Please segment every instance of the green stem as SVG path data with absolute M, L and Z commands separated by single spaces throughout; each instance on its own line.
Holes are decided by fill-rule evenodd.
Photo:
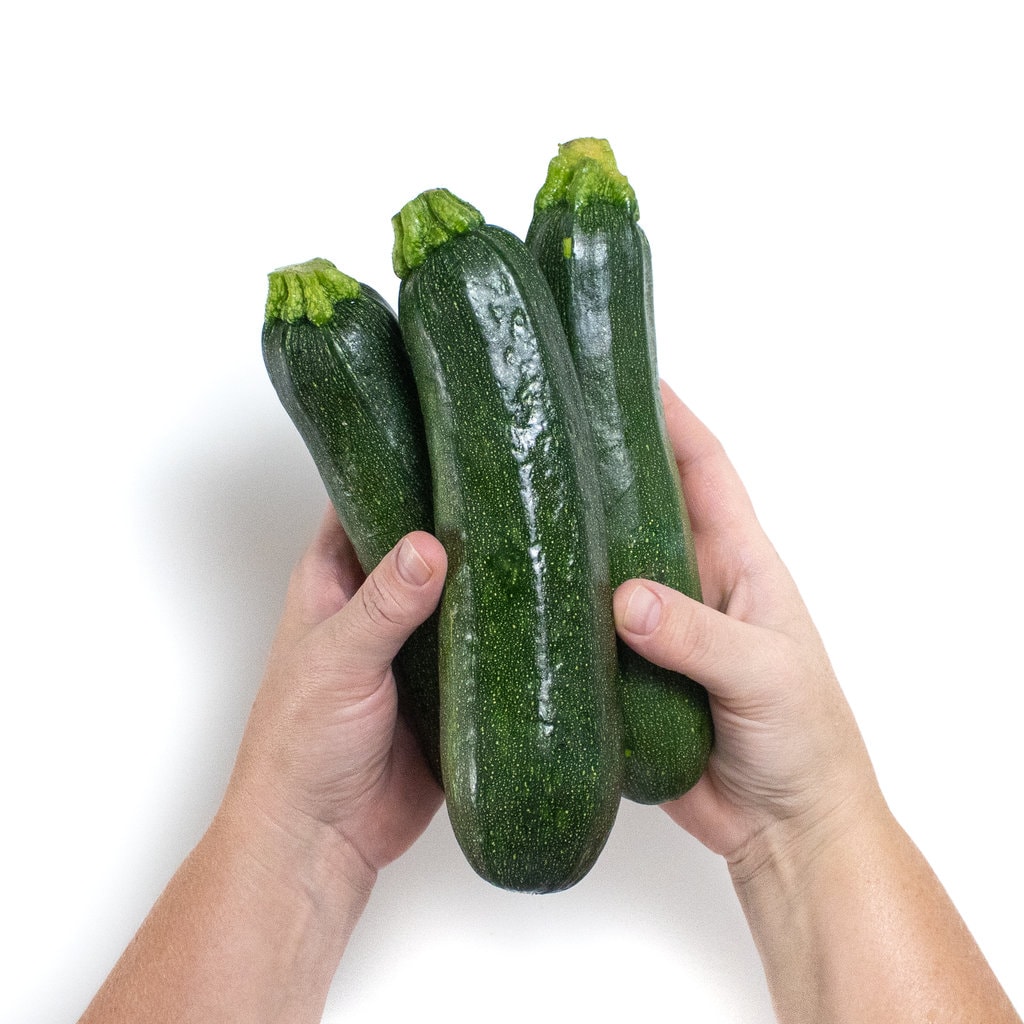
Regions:
M 396 275 L 403 280 L 411 270 L 421 265 L 431 251 L 456 236 L 470 231 L 484 223 L 483 217 L 477 209 L 444 189 L 434 189 L 423 192 L 408 202 L 392 219 L 395 236 L 393 252 L 393 264 Z
M 535 213 L 557 204 L 566 204 L 576 211 L 594 201 L 603 201 L 625 206 L 635 220 L 639 218 L 635 193 L 627 178 L 618 169 L 613 152 L 607 140 L 594 138 L 581 138 L 559 145 L 559 154 L 550 161 L 547 177 L 535 200 Z
M 341 272 L 328 260 L 317 258 L 306 262 L 280 268 L 268 274 L 269 284 L 265 315 L 267 322 L 275 320 L 293 323 L 305 317 L 318 326 L 322 326 L 333 317 L 335 302 L 358 297 L 360 290 L 359 282 Z

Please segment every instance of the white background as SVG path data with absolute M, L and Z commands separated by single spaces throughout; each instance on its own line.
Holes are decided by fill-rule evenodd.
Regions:
M 292 4 L 165 3 L 18 4 L 4 15 L 2 209 L 3 687 L 0 717 L 0 907 L 0 1020 L 23 1024 L 74 1021 L 216 808 L 260 673 L 288 574 L 326 502 L 313 466 L 266 380 L 258 344 L 268 269 L 321 255 L 395 299 L 389 216 L 421 189 L 445 185 L 520 235 L 557 142 L 581 135 L 607 136 L 636 189 L 653 250 L 661 371 L 726 443 L 766 527 L 803 589 L 861 724 L 891 805 L 937 870 L 1017 1006 L 1024 1006 L 1023 892 L 1019 856 L 1022 713 L 1021 343 L 1024 339 L 1024 20 L 1017 2 L 716 3 Z M 760 1024 L 772 1019 L 758 960 L 722 864 L 655 809 L 625 805 L 599 865 L 574 891 L 544 898 L 500 893 L 473 876 L 458 851 L 443 812 L 408 856 L 384 872 L 333 988 L 325 1020 L 363 1023 L 441 1010 L 449 1021 L 657 1018 Z

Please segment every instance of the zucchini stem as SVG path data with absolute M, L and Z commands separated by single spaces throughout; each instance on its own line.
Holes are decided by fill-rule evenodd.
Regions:
M 594 201 L 604 201 L 625 207 L 635 221 L 639 216 L 635 193 L 627 178 L 618 169 L 612 149 L 607 140 L 594 138 L 580 138 L 559 145 L 559 154 L 549 162 L 547 178 L 537 195 L 534 206 L 535 213 L 561 203 L 576 211 Z
M 392 219 L 395 236 L 393 252 L 393 267 L 397 276 L 404 280 L 410 271 L 421 265 L 431 251 L 456 236 L 471 231 L 485 222 L 482 214 L 474 207 L 454 195 L 446 189 L 434 189 L 425 191 L 407 203 Z
M 361 287 L 356 280 L 342 273 L 328 259 L 316 258 L 309 261 L 276 269 L 268 274 L 269 284 L 265 315 L 267 323 L 277 320 L 293 323 L 305 317 L 317 326 L 323 326 L 333 317 L 335 302 L 358 297 Z

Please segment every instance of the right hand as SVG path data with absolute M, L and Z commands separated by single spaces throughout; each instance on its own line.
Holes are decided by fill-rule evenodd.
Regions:
M 867 806 L 881 806 L 881 797 L 864 744 L 816 630 L 793 581 L 757 521 L 748 496 L 719 442 L 663 383 L 664 410 L 694 534 L 705 605 L 651 581 L 629 580 L 617 589 L 614 599 L 616 623 L 621 638 L 648 660 L 696 679 L 709 690 L 716 742 L 706 773 L 688 793 L 664 806 L 669 815 L 713 851 L 726 857 L 734 871 L 753 871 L 779 848 L 850 821 Z

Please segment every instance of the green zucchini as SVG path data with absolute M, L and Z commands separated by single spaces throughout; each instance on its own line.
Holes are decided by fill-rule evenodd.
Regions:
M 636 576 L 656 580 L 699 600 L 701 592 L 692 534 L 665 425 L 658 379 L 649 244 L 639 224 L 635 195 L 605 140 L 581 139 L 562 145 L 536 198 L 534 214 L 526 239 L 553 291 L 579 375 L 595 447 L 606 521 L 612 587 Z M 714 737 L 706 690 L 687 678 L 649 663 L 620 641 L 618 647 L 621 697 L 625 724 L 625 796 L 640 803 L 659 803 L 680 796 L 698 780 L 706 765 Z
M 304 440 L 364 572 L 370 572 L 406 532 L 433 529 L 430 472 L 423 425 L 412 376 L 394 312 L 375 290 L 341 273 L 329 261 L 318 259 L 271 272 L 262 341 L 265 365 L 279 399 Z M 437 616 L 435 612 L 405 643 L 394 664 L 400 704 L 436 777 L 440 780 L 437 666 Z
M 445 190 L 430 190 L 410 201 L 395 217 L 394 269 L 400 278 L 399 317 L 423 410 L 432 470 L 436 532 L 450 558 L 439 628 L 441 760 L 448 811 L 456 837 L 473 869 L 496 886 L 520 891 L 551 892 L 572 886 L 592 867 L 610 832 L 620 800 L 622 768 L 621 712 L 615 687 L 614 632 L 600 502 L 578 384 L 551 292 L 520 238 L 485 222 L 479 212 Z

